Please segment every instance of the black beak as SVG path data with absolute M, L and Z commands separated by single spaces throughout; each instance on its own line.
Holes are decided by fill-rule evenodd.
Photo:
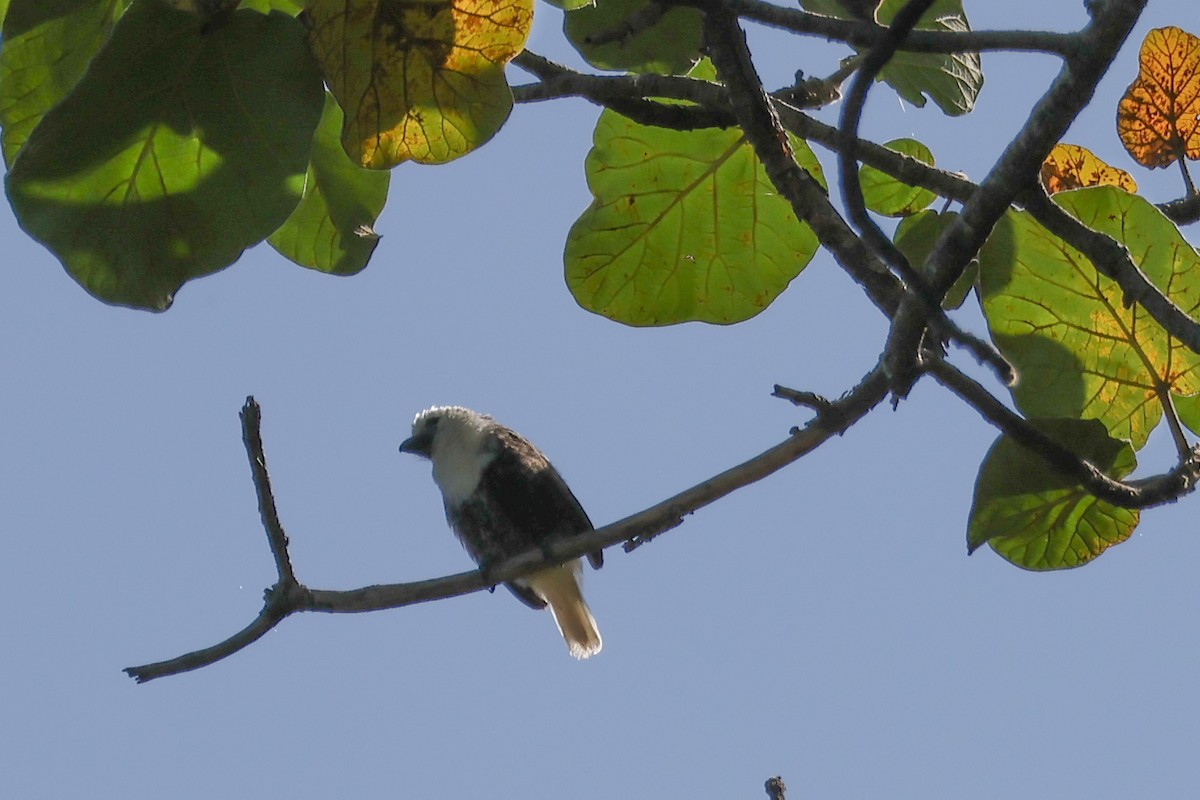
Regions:
M 411 437 L 403 441 L 399 447 L 399 451 L 416 455 L 427 458 L 430 457 L 433 436 L 429 433 L 423 433 Z

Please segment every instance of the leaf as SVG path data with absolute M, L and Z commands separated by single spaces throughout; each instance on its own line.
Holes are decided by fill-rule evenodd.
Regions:
M 923 268 L 928 257 L 943 232 L 959 214 L 952 212 L 938 212 L 926 210 L 902 219 L 898 225 L 894 237 L 894 243 L 914 267 Z M 978 274 L 978 260 L 972 260 L 959 278 L 952 286 L 943 299 L 942 306 L 950 311 L 959 308 L 974 285 Z
M 590 43 L 589 36 L 616 29 L 629 19 L 664 7 L 652 4 L 653 0 L 596 0 L 595 4 L 583 6 L 564 15 L 564 32 L 567 38 L 588 63 L 600 69 L 659 74 L 686 74 L 701 57 L 702 26 L 703 18 L 699 9 L 680 6 L 667 9 L 656 23 L 631 35 L 598 45 Z
M 932 54 L 900 51 L 896 53 L 880 73 L 879 80 L 885 81 L 907 101 L 918 107 L 925 107 L 927 94 L 944 113 L 953 116 L 969 113 L 973 108 L 984 81 L 979 53 Z M 961 32 L 971 30 L 960 0 L 935 0 L 916 25 L 916 29 Z M 851 12 L 833 0 L 801 0 L 801 5 L 807 10 L 848 19 L 860 18 L 859 14 Z M 888 25 L 908 0 L 883 0 L 876 12 L 879 24 Z M 854 2 L 856 8 L 866 5 Z
M 1137 183 L 1129 173 L 1111 166 L 1096 156 L 1088 149 L 1079 145 L 1057 144 L 1043 163 L 1040 174 L 1040 179 L 1048 194 L 1092 186 L 1105 185 L 1115 186 L 1129 193 L 1137 193 Z
M 1172 338 L 1138 305 L 1126 308 L 1118 285 L 1099 274 L 1084 256 L 1042 228 L 1025 213 L 1009 212 L 998 224 L 980 254 L 980 288 L 984 312 L 995 342 L 1018 369 L 1020 379 L 1013 392 L 1017 404 L 1026 416 L 1092 418 L 1102 421 L 1114 437 L 1129 439 L 1139 450 L 1164 412 L 1157 388 L 1161 383 L 1182 396 L 1200 391 L 1199 357 Z M 1054 195 L 1055 201 L 1089 227 L 1115 238 L 1127 247 L 1134 262 L 1163 293 L 1191 315 L 1200 307 L 1200 257 L 1159 210 L 1143 199 L 1107 185 Z
M 688 132 L 641 126 L 609 110 L 600 115 L 585 169 L 594 201 L 570 230 L 565 253 L 566 281 L 576 300 L 586 309 L 631 326 L 665 325 L 694 320 L 723 324 L 738 322 L 760 313 L 808 263 L 819 245 L 809 227 L 798 223 L 788 202 L 776 194 L 752 148 L 738 132 L 712 129 Z M 805 143 L 793 139 L 799 164 L 823 182 L 820 166 Z
M 304 9 L 304 0 L 242 0 L 239 7 L 245 9 L 255 10 L 261 13 L 268 13 L 273 10 L 277 10 L 290 16 L 296 16 Z
M 568 11 L 584 7 L 590 6 L 595 4 L 595 0 L 545 0 L 548 4 L 561 10 Z
M 155 2 L 136 2 L 116 27 L 110 41 L 72 92 L 43 118 L 9 173 L 6 188 L 21 227 L 55 253 L 78 282 L 105 302 L 158 310 L 166 309 L 184 281 L 222 269 L 281 225 L 299 201 L 313 133 L 321 112 L 321 79 L 306 48 L 304 27 L 289 16 L 242 11 L 232 13 L 225 24 L 202 36 L 199 17 Z
M 4 133 L 0 141 L 5 165 L 10 167 L 32 131 L 48 110 L 62 100 L 81 77 L 92 59 L 108 39 L 112 28 L 131 0 L 18 0 L 4 17 L 3 45 L 0 49 L 0 123 Z
M 1118 106 L 1117 129 L 1124 147 L 1138 163 L 1149 168 L 1166 167 L 1184 156 L 1194 160 L 1200 158 L 1200 49 L 1200 39 L 1175 27 L 1152 29 L 1143 42 L 1139 55 L 1139 73 L 1127 89 Z
M 860 170 L 860 181 L 865 203 L 870 210 L 890 217 L 906 217 L 924 209 L 936 199 L 937 195 L 926 189 L 905 184 L 887 173 L 865 164 Z M 933 153 L 919 141 L 905 138 L 887 142 L 884 146 L 898 153 L 909 156 L 929 166 L 934 164 Z
M 1003 558 L 1027 570 L 1049 570 L 1082 566 L 1112 546 L 1128 539 L 1140 519 L 1138 511 L 1118 507 L 1095 497 L 1048 466 L 1041 457 L 1006 436 L 1000 436 L 985 457 L 978 476 L 968 526 L 968 552 L 972 552 L 986 542 Z M 1043 433 L 1093 463 L 1112 478 L 1120 479 L 1131 473 L 1137 464 L 1133 449 L 1128 443 L 1111 438 L 1097 420 L 1033 419 L 1029 422 Z
M 368 168 L 386 169 L 410 159 L 423 163 L 444 163 L 468 154 L 492 138 L 509 116 L 514 99 L 504 74 L 504 65 L 522 50 L 532 24 L 532 0 L 312 0 L 306 13 L 310 27 L 310 41 L 330 89 L 346 114 L 341 142 L 352 160 Z
M 355 274 L 366 266 L 379 240 L 371 231 L 386 201 L 390 172 L 364 169 L 351 161 L 338 141 L 343 122 L 343 113 L 331 95 L 326 94 L 324 112 L 313 141 L 311 161 L 306 177 L 302 199 L 285 223 L 267 239 L 277 251 L 299 265 L 328 273 L 343 275 Z

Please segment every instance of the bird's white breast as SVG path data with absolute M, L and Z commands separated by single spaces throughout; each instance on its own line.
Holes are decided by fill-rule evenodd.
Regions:
M 457 505 L 471 497 L 475 492 L 483 472 L 494 458 L 495 453 L 489 442 L 486 431 L 467 426 L 446 426 L 438 432 L 432 452 L 433 477 L 448 505 Z

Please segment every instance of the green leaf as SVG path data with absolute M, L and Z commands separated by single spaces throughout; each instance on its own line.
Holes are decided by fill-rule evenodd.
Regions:
M 938 54 L 903 52 L 896 53 L 880 73 L 879 79 L 887 82 L 907 101 L 918 107 L 925 107 L 927 94 L 946 114 L 953 116 L 969 113 L 973 108 L 984 81 L 979 53 Z M 960 0 L 936 0 L 916 25 L 917 29 L 961 32 L 971 30 Z M 856 18 L 833 0 L 801 0 L 801 6 L 810 11 L 849 19 Z M 908 0 L 884 0 L 876 13 L 877 21 L 884 26 L 889 24 Z
M 980 286 L 983 309 L 995 341 L 1021 375 L 1013 396 L 1025 416 L 1091 418 L 1101 420 L 1115 437 L 1128 438 L 1139 450 L 1164 413 L 1157 387 L 1167 385 L 1174 394 L 1186 395 L 1200 391 L 1200 358 L 1171 337 L 1137 304 L 1127 308 L 1118 285 L 1099 274 L 1084 256 L 1041 227 L 1026 213 L 1009 212 L 998 224 L 981 252 Z M 1200 304 L 1200 258 L 1171 222 L 1146 200 L 1108 185 L 1057 194 L 1053 199 L 1089 227 L 1113 237 L 1127 247 L 1134 262 L 1165 295 L 1194 317 Z
M 752 149 L 738 131 L 706 130 L 685 132 L 642 126 L 607 110 L 600 116 L 585 169 L 594 201 L 575 224 L 568 237 L 565 255 L 567 284 L 578 302 L 586 309 L 632 326 L 664 325 L 693 320 L 724 324 L 742 321 L 762 311 L 808 263 L 819 245 L 809 227 L 798 223 L 788 202 L 777 194 Z M 799 164 L 823 182 L 820 166 L 805 143 L 793 139 Z
M 970 553 L 986 542 L 1003 558 L 1027 570 L 1045 570 L 1082 566 L 1112 546 L 1128 539 L 1139 520 L 1139 511 L 1120 508 L 1095 497 L 1048 466 L 1042 458 L 1006 436 L 1001 435 L 985 457 L 978 476 L 968 527 L 968 548 Z M 1131 445 L 1111 438 L 1097 420 L 1042 419 L 1029 421 L 1044 434 L 1087 459 L 1111 477 L 1121 480 L 1137 466 Z
M 561 10 L 568 11 L 591 6 L 595 4 L 595 0 L 545 0 L 548 4 Z
M 1194 394 L 1189 396 L 1179 397 L 1173 397 L 1173 403 L 1179 420 L 1192 432 L 1200 435 L 1200 394 Z
M 11 167 L 30 134 L 48 110 L 62 100 L 83 75 L 92 59 L 108 40 L 113 26 L 132 0 L 16 0 L 4 18 L 3 45 L 0 49 L 0 127 L 4 128 L 0 144 L 5 164 Z
M 321 113 L 322 84 L 306 45 L 304 26 L 292 17 L 235 11 L 224 24 L 202 36 L 199 17 L 155 2 L 134 3 L 76 88 L 43 118 L 7 177 L 6 188 L 21 227 L 54 252 L 78 282 L 104 302 L 158 310 L 168 308 L 177 289 L 189 279 L 221 269 L 280 226 L 296 206 L 302 192 L 313 133 Z
M 958 214 L 954 212 L 921 211 L 900 221 L 895 232 L 894 243 L 914 267 L 922 268 L 944 230 L 957 218 Z M 942 304 L 944 308 L 952 310 L 960 307 L 973 287 L 978 275 L 978 260 L 972 260 L 959 278 L 947 293 Z
M 938 195 L 926 189 L 905 184 L 888 174 L 867 164 L 860 168 L 860 181 L 865 203 L 869 209 L 885 216 L 902 217 L 914 214 L 932 204 Z M 934 157 L 928 147 L 916 140 L 904 138 L 887 142 L 884 146 L 896 152 L 913 158 L 929 166 L 934 165 Z
M 343 113 L 331 95 L 326 94 L 324 113 L 313 141 L 312 160 L 306 176 L 303 198 L 282 227 L 269 237 L 268 241 L 277 251 L 297 264 L 329 273 L 347 275 L 359 272 L 366 266 L 380 238 L 370 232 L 386 201 L 390 172 L 365 169 L 352 162 L 346 154 L 339 140 L 343 122 Z
M 591 65 L 600 69 L 643 73 L 686 74 L 701 57 L 702 15 L 698 9 L 679 6 L 669 9 L 657 23 L 632 35 L 599 45 L 590 44 L 587 38 L 597 33 L 612 31 L 633 15 L 643 12 L 652 0 L 596 0 L 595 5 L 586 5 L 565 14 L 564 32 L 569 41 Z
M 238 8 L 252 10 L 265 14 L 273 10 L 277 10 L 290 16 L 297 16 L 304 8 L 305 4 L 304 0 L 242 0 Z

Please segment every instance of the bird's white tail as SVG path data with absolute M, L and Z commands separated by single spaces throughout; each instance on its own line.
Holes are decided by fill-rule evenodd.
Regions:
M 573 657 L 580 659 L 587 658 L 601 651 L 602 640 L 595 621 L 582 595 L 579 579 L 580 563 L 574 562 L 537 572 L 524 578 L 523 582 L 547 602 L 557 625 Z

